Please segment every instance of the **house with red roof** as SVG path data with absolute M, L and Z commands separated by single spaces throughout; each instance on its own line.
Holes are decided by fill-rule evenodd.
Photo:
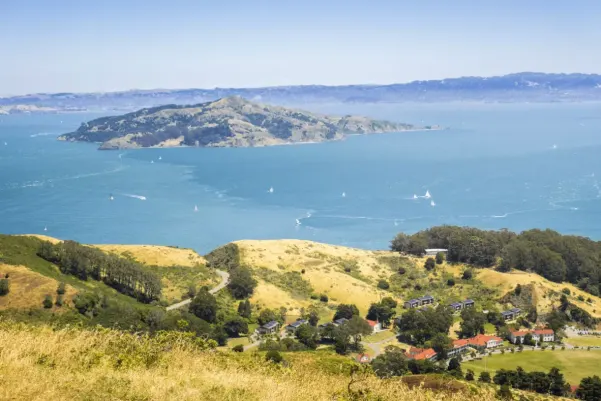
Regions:
M 470 345 L 476 348 L 481 349 L 487 349 L 494 348 L 503 344 L 503 339 L 499 337 L 495 336 L 491 336 L 480 334 L 476 336 L 468 339 Z
M 425 349 L 421 348 L 411 347 L 406 353 L 408 359 L 417 360 L 424 360 L 435 361 L 437 357 L 437 353 L 431 348 Z
M 368 363 L 371 361 L 371 357 L 369 355 L 365 354 L 360 354 L 356 356 L 356 361 L 362 364 L 367 363 Z
M 469 340 L 465 339 L 458 339 L 460 340 L 456 340 L 452 341 L 453 347 L 447 354 L 449 358 L 451 358 L 459 354 L 461 354 L 469 351 L 469 347 L 470 345 Z
M 515 344 L 523 344 L 525 336 L 530 333 L 534 341 L 539 342 L 549 342 L 555 340 L 554 331 L 551 329 L 536 329 L 534 330 L 524 330 L 514 331 L 510 332 L 510 341 Z
M 371 320 L 366 320 L 372 329 L 372 332 L 375 333 L 382 331 L 383 331 L 382 325 L 380 322 Z

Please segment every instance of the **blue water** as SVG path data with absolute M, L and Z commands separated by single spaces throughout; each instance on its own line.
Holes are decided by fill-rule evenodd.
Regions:
M 601 238 L 601 104 L 569 104 L 535 105 L 528 104 L 358 105 L 326 105 L 302 105 L 307 109 L 327 113 L 352 113 L 422 124 L 441 124 L 451 128 L 443 131 L 357 136 L 341 142 L 251 149 L 146 149 L 131 151 L 97 151 L 94 144 L 57 142 L 55 137 L 98 115 L 22 115 L 0 116 L 0 233 L 39 233 L 91 243 L 143 243 L 185 246 L 204 252 L 235 239 L 299 238 L 366 248 L 385 248 L 399 230 L 410 233 L 437 224 L 467 225 L 490 229 L 507 228 L 517 231 L 535 227 L 552 228 L 564 233 Z M 412 199 L 414 194 L 421 196 L 430 191 L 432 199 Z

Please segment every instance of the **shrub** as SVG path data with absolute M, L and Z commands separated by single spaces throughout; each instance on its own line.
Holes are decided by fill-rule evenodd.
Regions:
M 466 374 L 465 376 L 465 380 L 468 381 L 473 381 L 474 379 L 474 372 L 472 370 L 468 369 Z
M 302 269 L 301 272 L 301 274 L 305 274 L 305 269 Z
M 57 289 L 56 291 L 58 295 L 64 295 L 66 291 L 66 284 L 64 282 L 60 282 L 58 285 Z
M 251 296 L 258 282 L 252 277 L 251 271 L 247 268 L 243 267 L 239 267 L 231 271 L 230 277 L 230 281 L 227 286 L 231 293 L 234 298 L 238 299 L 242 299 Z
M 197 294 L 197 290 L 195 285 L 191 284 L 188 288 L 186 293 L 184 297 L 186 298 L 193 299 Z
M 485 371 L 480 373 L 478 381 L 485 383 L 490 383 L 491 381 L 491 377 L 489 372 L 488 372 Z
M 234 352 L 243 352 L 244 350 L 244 346 L 241 344 L 239 344 L 237 345 L 232 348 L 233 353 Z
M 56 299 L 55 304 L 58 307 L 62 307 L 64 303 L 63 295 L 59 294 Z
M 8 274 L 7 272 L 4 277 L 6 279 L 8 279 L 10 276 L 9 272 Z
M 472 279 L 473 275 L 473 270 L 471 269 L 465 269 L 462 275 L 462 279 L 464 280 L 468 280 Z
M 436 264 L 435 259 L 430 257 L 425 261 L 424 268 L 429 271 L 430 271 L 434 269 Z
M 314 293 L 313 292 L 310 296 L 311 299 L 315 300 L 319 299 L 319 295 Z
M 7 295 L 10 291 L 10 284 L 8 279 L 6 278 L 4 279 L 0 279 L 0 296 Z
M 329 300 L 328 296 L 325 294 L 320 294 L 319 298 L 321 302 L 327 303 Z
M 266 353 L 266 358 L 265 356 L 266 361 L 270 361 L 276 363 L 276 364 L 281 362 L 283 359 L 283 358 L 279 352 L 275 350 L 271 350 Z
M 563 293 L 569 296 L 570 294 L 571 296 L 571 292 L 569 288 L 564 288 L 562 289 L 562 293 Z
M 406 269 L 403 267 L 399 267 L 398 270 L 398 274 L 400 275 L 404 275 L 406 273 Z
M 580 294 L 577 298 L 579 301 L 584 302 L 585 298 L 581 295 Z
M 386 290 L 387 288 L 388 290 L 390 286 L 389 283 L 385 280 L 379 280 L 377 285 L 378 287 L 378 288 Z
M 455 285 L 455 281 L 454 278 L 449 278 L 447 281 L 447 285 L 449 286 L 453 286 Z
M 444 261 L 445 257 L 443 252 L 438 252 L 436 255 L 435 260 L 436 264 L 442 264 Z
M 503 384 L 502 386 L 501 384 L 499 391 L 497 392 L 497 396 L 499 399 L 506 400 L 511 400 L 512 398 L 512 394 L 509 385 L 505 384 Z
M 52 298 L 50 295 L 46 295 L 43 302 L 43 307 L 47 309 L 52 308 L 53 304 Z

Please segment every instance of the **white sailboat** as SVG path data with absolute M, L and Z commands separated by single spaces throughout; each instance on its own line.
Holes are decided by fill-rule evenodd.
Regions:
M 151 164 L 154 164 L 154 160 L 151 160 Z
M 428 190 L 427 190 L 424 196 L 424 198 L 428 199 L 431 198 L 431 195 Z
M 162 160 L 162 158 L 163 157 L 159 156 L 158 160 Z
M 270 193 L 274 193 L 274 188 L 273 187 L 269 187 L 271 188 L 267 191 Z
M 418 197 L 415 193 L 413 196 L 413 199 L 418 199 Z
M 342 192 L 342 196 L 343 198 L 346 197 L 346 193 L 344 192 Z
M 45 233 L 47 231 L 47 227 L 45 225 L 44 229 Z
M 194 212 L 198 212 L 198 208 L 196 204 L 194 207 Z
M 109 198 L 112 202 L 114 199 L 114 198 L 112 194 L 111 193 Z
M 299 226 L 301 225 L 301 223 L 299 219 L 296 219 L 296 225 Z
M 430 203 L 430 204 L 432 207 L 436 206 L 436 204 L 432 199 Z

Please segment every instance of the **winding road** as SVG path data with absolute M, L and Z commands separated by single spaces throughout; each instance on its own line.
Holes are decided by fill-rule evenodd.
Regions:
M 229 282 L 230 274 L 226 272 L 221 270 L 215 269 L 216 273 L 221 277 L 221 282 L 216 286 L 209 291 L 209 293 L 214 294 L 226 287 Z M 191 303 L 191 299 L 187 299 L 172 305 L 166 307 L 167 312 L 168 311 L 180 308 Z

